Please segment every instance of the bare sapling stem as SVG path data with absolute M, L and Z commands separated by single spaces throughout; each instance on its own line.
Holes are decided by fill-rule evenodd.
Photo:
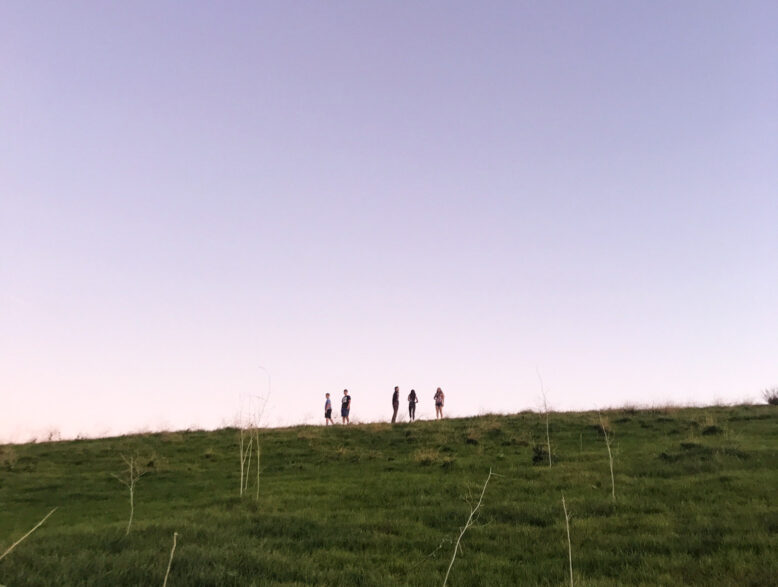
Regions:
M 171 568 L 175 550 L 176 549 L 176 545 L 178 533 L 174 532 L 173 538 L 173 542 L 169 560 L 166 572 L 163 583 L 163 587 L 166 587 Z
M 7 549 L 0 556 L 0 561 L 4 558 L 10 553 L 21 543 L 41 526 L 57 509 L 57 507 L 55 507 L 42 519 L 30 530 L 15 542 Z
M 242 496 L 243 492 L 244 482 L 244 467 L 245 463 L 244 454 L 244 430 L 241 423 L 239 423 L 240 428 L 239 431 L 239 440 L 240 462 L 240 483 L 239 496 Z
M 540 372 L 537 368 L 536 371 L 537 375 L 540 382 L 541 389 L 541 393 L 543 400 L 543 404 L 545 419 L 545 423 L 547 443 L 547 447 L 549 466 L 550 468 L 552 465 L 552 461 L 550 437 L 549 422 L 549 412 L 546 394 L 545 392 L 544 383 Z
M 251 458 L 253 447 L 253 438 L 250 438 L 248 445 L 248 448 L 246 456 L 247 465 L 246 466 L 246 473 L 245 480 L 244 493 L 247 491 L 250 477 L 249 476 L 251 465 Z
M 447 584 L 448 577 L 452 568 L 458 551 L 461 551 L 461 541 L 465 533 L 473 524 L 477 518 L 476 514 L 477 514 L 481 506 L 487 485 L 493 474 L 491 467 L 488 476 L 484 484 L 478 501 L 475 506 L 471 508 L 471 512 L 465 524 L 462 528 L 456 542 L 453 554 L 444 579 L 443 587 Z
M 137 457 L 132 457 L 128 458 L 122 455 L 122 458 L 127 465 L 127 470 L 126 479 L 113 474 L 113 476 L 128 488 L 130 496 L 130 515 L 126 531 L 125 536 L 129 535 L 134 516 L 134 491 L 136 483 L 144 474 L 139 468 L 137 462 Z
M 260 466 L 261 448 L 259 440 L 259 428 L 255 428 L 255 434 L 257 449 L 257 460 L 256 483 L 256 490 L 255 501 L 259 501 L 260 475 L 261 471 Z
M 612 498 L 614 502 L 616 501 L 615 488 L 615 480 L 613 466 L 613 460 L 611 448 L 611 439 L 605 426 L 602 416 L 599 413 L 600 424 L 603 431 L 609 458 L 610 471 L 612 484 Z
M 549 467 L 553 466 L 552 465 L 551 446 L 550 442 L 549 423 L 549 413 L 547 407 L 545 409 L 546 432 L 547 440 L 547 446 L 549 463 Z M 545 404 L 545 398 L 544 401 Z
M 571 516 L 567 510 L 564 495 L 562 492 L 562 502 L 565 518 L 566 529 L 567 533 L 568 553 L 569 563 L 570 583 L 571 587 L 574 587 L 573 573 L 572 558 L 572 553 L 569 522 Z

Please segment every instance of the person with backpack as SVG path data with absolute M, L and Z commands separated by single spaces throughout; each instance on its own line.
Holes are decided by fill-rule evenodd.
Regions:
M 443 419 L 443 409 L 445 396 L 440 386 L 433 397 L 435 402 L 436 415 L 436 419 Z
M 330 398 L 330 394 L 326 392 L 325 411 L 325 425 L 329 426 L 330 425 L 334 425 L 334 422 L 331 417 L 332 413 L 332 404 Z
M 407 398 L 409 403 L 409 417 L 410 421 L 415 421 L 415 414 L 416 404 L 419 401 L 416 392 L 412 389 L 410 393 Z
M 397 422 L 396 421 L 399 405 L 399 387 L 395 386 L 392 398 L 393 415 L 391 421 L 393 423 Z
M 349 424 L 350 422 L 349 417 L 351 401 L 351 397 L 347 389 L 344 388 L 341 408 L 342 424 Z

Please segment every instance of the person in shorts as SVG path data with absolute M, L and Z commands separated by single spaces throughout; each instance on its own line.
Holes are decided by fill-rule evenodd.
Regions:
M 332 404 L 330 398 L 330 394 L 326 392 L 326 398 L 324 410 L 325 412 L 325 421 L 326 425 L 334 425 L 334 422 L 331 417 L 332 413 Z
M 444 404 L 445 396 L 440 386 L 433 397 L 434 397 L 436 413 L 436 419 L 443 419 L 443 408 Z
M 349 394 L 347 389 L 344 389 L 343 394 L 341 409 L 342 424 L 346 424 L 350 423 L 349 417 L 351 401 L 351 397 Z
M 419 400 L 415 390 L 412 389 L 408 396 L 409 420 L 411 421 L 415 421 L 415 414 L 416 404 Z

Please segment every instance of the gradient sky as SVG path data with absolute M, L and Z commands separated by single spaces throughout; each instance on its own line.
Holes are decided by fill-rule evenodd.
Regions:
M 323 393 L 351 389 L 356 420 L 387 419 L 394 385 L 420 392 L 419 416 L 432 417 L 434 388 L 443 386 L 452 416 L 534 409 L 541 405 L 538 369 L 553 409 L 587 409 L 615 405 L 757 400 L 762 389 L 778 383 L 778 3 L 769 2 L 92 2 L 24 2 L 0 3 L 0 441 L 45 436 L 52 429 L 66 436 L 230 424 L 247 396 L 268 393 L 264 367 L 273 377 L 266 424 L 322 422 Z

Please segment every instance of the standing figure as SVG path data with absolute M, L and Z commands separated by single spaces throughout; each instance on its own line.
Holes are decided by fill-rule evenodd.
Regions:
M 434 396 L 435 405 L 436 413 L 436 419 L 443 419 L 443 409 L 445 396 L 441 388 L 439 387 L 436 392 Z
M 331 417 L 332 413 L 332 404 L 330 398 L 330 394 L 326 392 L 326 398 L 324 410 L 325 410 L 325 423 L 327 426 L 335 424 Z
M 395 386 L 392 398 L 393 415 L 391 422 L 395 424 L 396 420 L 399 406 L 399 387 Z
M 410 393 L 407 398 L 409 403 L 408 408 L 409 406 L 409 417 L 410 421 L 415 421 L 415 414 L 416 404 L 419 401 L 416 392 L 412 389 Z
M 351 401 L 351 397 L 349 394 L 347 389 L 344 389 L 343 394 L 341 409 L 342 423 L 346 424 L 350 423 L 349 417 Z

